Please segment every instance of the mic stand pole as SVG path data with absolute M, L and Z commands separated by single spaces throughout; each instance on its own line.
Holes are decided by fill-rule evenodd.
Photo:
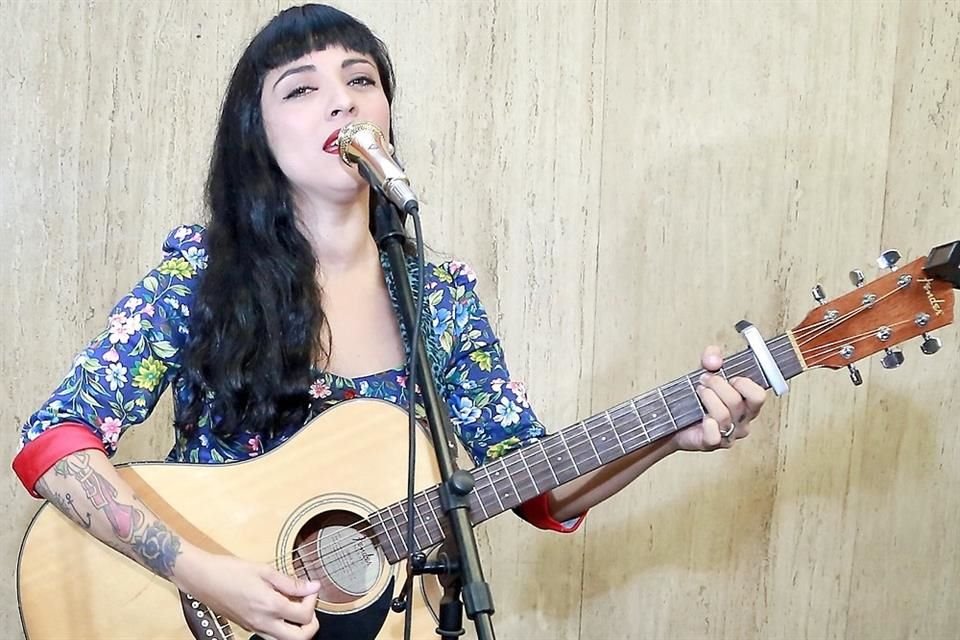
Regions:
M 478 640 L 495 640 L 495 635 L 491 619 L 494 609 L 491 591 L 484 579 L 473 529 L 469 519 L 469 496 L 475 484 L 472 474 L 457 468 L 454 460 L 455 448 L 454 433 L 446 406 L 438 394 L 421 333 L 420 342 L 410 347 L 414 354 L 429 427 L 441 477 L 440 489 L 441 505 L 450 526 L 450 557 L 442 560 L 438 567 L 425 567 L 423 562 L 411 562 L 414 572 L 443 573 L 444 595 L 439 618 L 438 634 L 443 638 L 455 638 L 463 634 L 460 624 L 461 606 L 465 608 L 468 618 L 474 621 Z M 398 303 L 408 336 L 412 337 L 416 310 L 408 272 L 404 245 L 406 238 L 396 207 L 385 198 L 381 196 L 374 212 L 376 244 L 386 254 L 396 288 Z M 459 590 L 463 601 L 455 595 Z M 410 401 L 412 406 L 416 400 L 414 396 Z M 410 592 L 407 603 L 413 599 Z M 454 628 L 444 628 L 445 623 Z

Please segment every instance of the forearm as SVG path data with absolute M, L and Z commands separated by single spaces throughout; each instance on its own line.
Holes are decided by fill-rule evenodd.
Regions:
M 83 450 L 65 456 L 40 478 L 36 485 L 36 490 L 67 516 L 98 539 L 160 576 L 172 580 L 180 557 L 190 547 L 140 501 L 131 488 L 120 476 L 100 450 Z
M 657 462 L 677 450 L 672 438 L 665 438 L 618 460 L 584 475 L 579 478 L 554 489 L 548 495 L 551 515 L 557 520 L 562 522 L 576 517 L 618 492 Z

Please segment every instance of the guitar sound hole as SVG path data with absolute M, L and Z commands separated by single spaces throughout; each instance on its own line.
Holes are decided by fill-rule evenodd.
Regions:
M 321 600 L 336 604 L 349 603 L 367 594 L 374 586 L 387 566 L 386 562 L 372 539 L 372 529 L 369 523 L 355 514 L 343 511 L 332 511 L 313 516 L 297 533 L 293 561 L 298 576 L 318 581 L 322 585 L 319 595 Z

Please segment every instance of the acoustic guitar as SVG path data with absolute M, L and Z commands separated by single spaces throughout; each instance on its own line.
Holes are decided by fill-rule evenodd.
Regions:
M 119 464 L 118 471 L 148 507 L 186 539 L 208 550 L 275 564 L 280 571 L 310 575 L 324 585 L 317 602 L 321 639 L 401 640 L 404 616 L 390 612 L 390 603 L 405 582 L 407 506 L 407 414 L 385 401 L 357 399 L 340 403 L 314 419 L 285 444 L 253 460 L 223 465 L 152 463 Z M 97 540 L 49 504 L 41 506 L 22 543 L 18 569 L 18 597 L 24 632 L 29 639 L 247 639 L 251 634 Z M 784 381 L 813 368 L 849 368 L 855 383 L 860 383 L 853 362 L 882 351 L 884 367 L 897 367 L 904 358 L 894 346 L 922 335 L 922 351 L 935 353 L 940 342 L 928 333 L 953 322 L 954 287 L 960 287 L 960 242 L 937 247 L 927 256 L 895 269 L 891 251 L 883 255 L 890 272 L 867 284 L 854 271 L 855 290 L 828 302 L 817 287 L 813 294 L 820 304 L 792 330 L 763 342 Z M 476 487 L 469 497 L 471 523 L 479 524 L 549 490 L 700 421 L 704 414 L 695 389 L 701 370 L 672 381 L 471 470 Z M 432 456 L 420 455 L 416 475 L 414 551 L 434 549 L 444 540 L 446 526 L 438 491 L 439 476 Z M 438 587 L 434 580 L 415 578 L 412 593 L 414 639 L 435 637 Z M 766 388 L 773 386 L 762 358 L 751 348 L 726 358 L 723 376 L 747 376 Z M 424 450 L 431 442 L 421 432 L 418 444 Z

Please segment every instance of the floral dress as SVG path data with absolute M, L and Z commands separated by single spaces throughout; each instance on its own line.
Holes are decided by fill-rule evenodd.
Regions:
M 182 368 L 182 352 L 189 335 L 193 297 L 207 264 L 203 227 L 194 225 L 177 227 L 165 240 L 161 263 L 143 277 L 114 307 L 102 332 L 74 359 L 71 370 L 49 398 L 22 427 L 18 457 L 24 455 L 39 437 L 63 425 L 82 425 L 101 441 L 107 454 L 112 456 L 124 431 L 148 418 L 166 388 L 172 386 L 175 415 L 179 415 L 190 399 Z M 471 457 L 479 464 L 544 435 L 544 429 L 528 403 L 522 383 L 510 379 L 501 347 L 475 291 L 476 277 L 471 268 L 457 261 L 426 265 L 424 287 L 426 297 L 422 331 L 427 339 L 427 353 L 441 394 L 448 405 L 452 423 Z M 273 449 L 305 425 L 287 424 L 270 440 L 242 428 L 228 440 L 214 434 L 219 418 L 208 403 L 191 431 L 175 430 L 173 446 L 167 457 L 168 461 L 219 463 L 248 459 Z M 404 367 L 351 379 L 316 370 L 308 392 L 313 401 L 311 417 L 344 400 L 360 397 L 386 400 L 406 409 L 408 402 Z M 385 268 L 389 292 L 396 307 L 395 286 Z M 410 260 L 411 286 L 417 287 L 416 263 Z

